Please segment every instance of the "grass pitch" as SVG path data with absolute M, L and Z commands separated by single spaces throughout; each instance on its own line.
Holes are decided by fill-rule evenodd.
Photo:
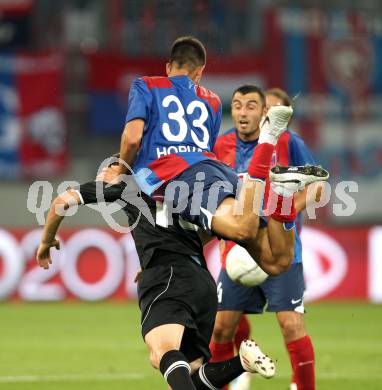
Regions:
M 139 311 L 135 303 L 124 304 L 106 303 L 48 303 L 42 304 L 4 303 L 0 306 L 0 390 L 85 390 L 166 389 L 163 379 L 150 365 L 146 348 L 140 336 Z M 382 389 L 382 307 L 357 303 L 333 304 L 309 304 L 306 325 L 315 345 L 316 357 L 317 389 Z M 274 314 L 267 313 L 261 316 L 250 316 L 253 329 L 253 336 L 267 353 L 278 360 L 276 377 L 271 380 L 255 378 L 252 383 L 252 389 L 288 389 L 290 373 L 289 362 Z

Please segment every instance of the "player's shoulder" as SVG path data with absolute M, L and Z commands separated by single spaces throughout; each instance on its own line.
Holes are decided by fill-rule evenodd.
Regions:
M 295 131 L 288 128 L 280 137 L 278 141 L 278 143 L 283 144 L 283 143 L 288 144 L 293 144 L 304 143 L 304 142 L 300 135 Z
M 290 129 L 289 129 L 284 133 L 288 133 L 288 140 L 290 145 L 297 148 L 306 148 L 306 145 L 301 135 L 295 131 Z
M 306 144 L 300 134 L 292 130 L 288 130 L 289 136 L 288 145 L 288 149 L 291 160 L 290 163 L 293 165 L 302 165 L 307 163 L 312 164 L 316 163 L 313 155 L 311 150 Z
M 135 80 L 138 82 L 144 83 L 147 87 L 148 89 L 161 88 L 172 88 L 173 86 L 172 82 L 171 81 L 168 77 L 160 76 L 143 76 Z
M 218 141 L 222 143 L 229 142 L 236 139 L 236 133 L 235 128 L 232 128 L 227 130 L 220 135 L 219 136 L 217 140 Z
M 200 85 L 196 85 L 196 95 L 200 98 L 207 101 L 214 111 L 214 113 L 218 111 L 221 104 L 221 101 L 218 95 L 211 90 L 207 88 Z
M 220 150 L 225 148 L 229 148 L 235 145 L 236 139 L 236 132 L 234 128 L 232 128 L 222 133 L 224 134 L 219 135 L 215 144 L 214 150 L 217 151 L 218 149 Z
M 299 140 L 303 141 L 303 140 L 300 134 L 298 134 L 295 130 L 291 129 L 288 129 L 286 133 L 288 133 L 291 140 Z

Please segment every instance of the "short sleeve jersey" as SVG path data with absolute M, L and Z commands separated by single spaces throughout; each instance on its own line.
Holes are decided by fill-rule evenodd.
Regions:
M 134 80 L 130 89 L 126 119 L 126 123 L 136 119 L 142 119 L 145 123 L 141 146 L 133 167 L 134 174 L 137 182 L 145 193 L 150 195 L 160 186 L 178 175 L 190 166 L 203 160 L 214 157 L 212 152 L 219 130 L 221 122 L 221 103 L 219 97 L 211 91 L 195 83 L 186 76 L 176 76 L 172 77 L 144 77 Z

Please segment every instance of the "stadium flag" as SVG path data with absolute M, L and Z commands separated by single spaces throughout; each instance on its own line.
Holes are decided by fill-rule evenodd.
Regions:
M 127 58 L 119 55 L 103 54 L 88 55 L 89 69 L 89 84 L 90 98 L 89 127 L 93 133 L 100 134 L 121 134 L 124 126 L 124 122 L 127 108 L 127 102 L 129 89 L 132 82 L 136 77 L 147 75 L 165 76 L 164 60 L 156 59 L 143 59 Z
M 375 109 L 372 107 L 362 107 L 359 103 L 362 98 L 372 98 L 382 93 L 382 69 L 378 66 L 382 55 L 382 33 L 379 24 L 378 15 L 368 15 L 364 13 L 350 10 L 341 10 L 325 11 L 315 8 L 289 7 L 271 8 L 266 11 L 265 26 L 267 41 L 264 50 L 266 77 L 269 86 L 278 86 L 288 91 L 290 95 L 300 94 L 300 99 L 309 98 L 316 104 L 316 114 L 323 114 L 336 119 L 348 116 L 358 118 L 380 115 L 378 111 L 364 112 L 360 110 Z M 304 108 L 310 108 L 305 104 L 301 104 L 295 115 L 311 115 L 310 111 L 304 112 Z M 317 99 L 318 94 L 328 99 Z M 316 101 L 312 100 L 312 95 L 316 95 Z
M 90 114 L 89 119 L 91 132 L 99 134 L 120 134 L 124 126 L 124 122 L 127 109 L 127 102 L 129 89 L 132 82 L 136 77 L 145 76 L 165 76 L 165 67 L 166 59 L 156 58 L 132 58 L 102 53 L 88 55 L 89 70 Z M 202 79 L 202 85 L 211 89 L 219 95 L 225 108 L 229 107 L 233 90 L 240 85 L 248 83 L 264 86 L 262 74 L 264 59 L 255 55 L 249 55 L 245 57 L 224 59 L 225 58 L 209 56 L 207 66 Z
M 267 8 L 265 22 L 267 43 L 264 48 L 264 56 L 266 63 L 266 79 L 269 86 L 278 86 L 284 89 L 292 96 L 299 96 L 294 102 L 294 119 L 293 127 L 299 130 L 307 144 L 313 149 L 317 160 L 331 172 L 332 189 L 338 190 L 337 184 L 352 183 L 359 192 L 355 211 L 349 215 L 347 221 L 353 223 L 382 219 L 382 212 L 373 201 L 382 191 L 382 173 L 381 169 L 382 139 L 380 128 L 382 117 L 382 67 L 378 65 L 382 62 L 382 29 L 379 15 L 347 9 L 325 10 L 318 8 L 290 7 Z M 332 215 L 331 219 L 335 221 L 337 217 Z
M 62 55 L 55 53 L 31 54 L 15 54 L 0 54 L 0 176 L 9 178 L 32 177 L 52 177 L 64 171 L 67 165 L 66 128 L 62 109 L 63 105 L 62 83 L 63 71 Z

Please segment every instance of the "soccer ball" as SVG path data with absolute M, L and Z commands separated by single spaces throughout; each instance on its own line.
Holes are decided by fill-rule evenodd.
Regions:
M 269 276 L 258 265 L 250 255 L 247 250 L 239 245 L 234 245 L 227 255 L 226 260 L 226 270 L 228 275 L 234 282 L 246 287 L 252 287 L 261 284 Z

